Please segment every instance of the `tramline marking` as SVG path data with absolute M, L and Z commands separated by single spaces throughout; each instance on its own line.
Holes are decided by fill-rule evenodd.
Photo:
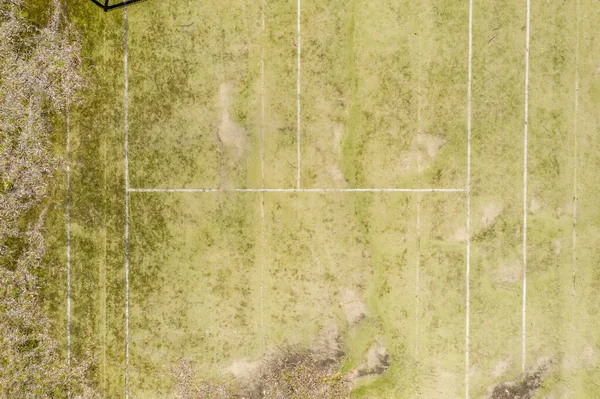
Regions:
M 125 4 L 123 8 L 124 28 L 124 120 L 125 140 L 124 144 L 125 156 L 125 222 L 125 397 L 129 398 L 129 196 L 128 149 L 128 135 L 129 131 L 128 120 L 128 54 L 127 31 L 127 7 Z
M 301 157 L 300 153 L 301 143 L 301 106 L 300 102 L 301 90 L 301 24 L 300 20 L 301 6 L 301 0 L 297 0 L 297 188 L 301 187 L 300 181 L 301 171 L 300 173 L 301 165 Z
M 66 110 L 66 156 L 65 154 L 66 162 L 66 241 L 67 245 L 66 252 L 67 274 L 67 345 L 67 367 L 70 368 L 71 352 L 71 302 L 71 233 L 70 229 L 71 225 L 70 220 L 70 113 L 69 106 L 67 103 Z
M 208 188 L 130 188 L 126 191 L 140 193 L 147 192 L 178 192 L 182 193 L 186 192 L 190 193 L 211 192 L 261 192 L 265 193 L 269 192 L 292 193 L 317 193 L 340 192 L 416 192 L 427 193 L 442 192 L 467 193 L 467 189 L 457 188 L 369 188 L 238 188 L 230 189 Z
M 524 96 L 525 100 L 524 109 L 524 153 L 523 176 L 523 229 L 522 256 L 523 260 L 522 281 L 523 296 L 522 303 L 522 372 L 525 372 L 526 356 L 526 314 L 527 274 L 527 249 L 526 245 L 527 241 L 527 176 L 528 138 L 528 110 L 529 88 L 529 56 L 530 34 L 530 0 L 526 0 L 527 9 L 526 16 L 526 34 L 525 69 L 525 83 Z
M 473 0 L 469 0 L 469 29 L 468 70 L 467 101 L 467 188 L 466 203 L 467 207 L 466 228 L 467 239 L 466 242 L 466 277 L 465 322 L 465 398 L 469 399 L 469 355 L 470 345 L 469 341 L 470 337 L 470 274 L 471 218 L 471 145 L 472 123 L 472 70 L 473 48 Z
M 104 238 L 104 261 L 100 264 L 103 266 L 101 279 L 103 287 L 103 298 L 102 302 L 103 308 L 103 329 L 102 333 L 103 355 L 103 369 L 102 384 L 104 395 L 107 391 L 107 313 L 107 278 L 106 269 L 107 247 L 107 233 L 105 227 Z M 107 60 L 106 29 L 104 27 L 103 32 L 103 44 L 102 48 L 103 62 L 103 67 L 104 73 L 107 73 Z M 103 142 L 105 163 L 108 157 L 107 143 Z M 106 168 L 103 174 L 104 180 L 106 183 Z
M 67 330 L 66 334 L 67 346 L 67 368 L 70 369 L 71 359 L 70 351 L 71 341 L 71 283 L 71 236 L 70 203 L 71 199 L 70 194 L 70 106 L 68 101 L 65 108 L 66 127 L 65 148 L 66 176 L 65 188 L 66 236 L 66 258 L 67 308 Z M 69 20 L 68 3 L 64 3 L 64 11 L 66 19 Z M 70 398 L 70 386 L 67 389 L 67 397 Z

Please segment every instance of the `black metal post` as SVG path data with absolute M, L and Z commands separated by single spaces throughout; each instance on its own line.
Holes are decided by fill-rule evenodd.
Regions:
M 117 4 L 109 5 L 109 0 L 104 0 L 104 4 L 103 5 L 100 1 L 102 0 L 91 0 L 93 3 L 97 5 L 101 8 L 106 12 L 114 9 L 123 7 L 126 5 L 128 5 L 144 1 L 147 1 L 145 0 L 129 0 L 121 1 L 123 2 Z

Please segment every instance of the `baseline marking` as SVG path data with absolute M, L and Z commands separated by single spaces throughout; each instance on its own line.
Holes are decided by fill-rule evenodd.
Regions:
M 339 192 L 405 192 L 426 193 L 443 192 L 466 193 L 468 189 L 456 188 L 368 188 L 240 188 L 230 189 L 208 188 L 128 188 L 128 192 L 146 193 L 151 192 L 169 192 L 173 193 L 178 192 L 196 193 L 205 192 L 261 192 L 265 193 L 269 192 L 292 193 L 316 193 Z
M 529 88 L 529 56 L 530 34 L 530 0 L 526 0 L 527 9 L 526 16 L 526 34 L 525 69 L 525 83 L 524 96 L 525 100 L 524 109 L 524 153 L 523 176 L 523 231 L 522 254 L 523 261 L 522 280 L 523 297 L 522 302 L 522 372 L 525 372 L 526 358 L 526 295 L 527 291 L 526 288 L 527 278 L 526 274 L 527 270 L 527 249 L 526 245 L 527 241 L 527 180 L 528 140 L 528 110 Z
M 125 155 L 125 246 L 125 397 L 129 398 L 129 195 L 128 150 L 128 135 L 129 131 L 128 120 L 128 54 L 127 31 L 127 7 L 125 4 L 123 8 L 124 28 L 124 119 L 125 141 L 124 145 Z
M 301 106 L 300 102 L 301 90 L 301 24 L 300 20 L 301 6 L 301 0 L 298 0 L 297 3 L 297 188 L 300 188 L 301 164 L 300 148 L 301 148 Z
M 470 345 L 469 341 L 470 337 L 470 273 L 471 233 L 471 145 L 472 123 L 472 70 L 473 48 L 473 0 L 469 0 L 469 34 L 468 65 L 467 105 L 467 196 L 466 201 L 467 209 L 466 228 L 467 232 L 466 249 L 466 274 L 465 325 L 465 395 L 467 399 L 469 398 L 469 355 Z

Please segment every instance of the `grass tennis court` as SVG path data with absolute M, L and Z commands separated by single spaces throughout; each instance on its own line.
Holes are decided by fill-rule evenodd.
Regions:
M 68 1 L 70 19 L 82 33 L 89 90 L 73 105 L 57 146 L 64 146 L 67 130 L 70 144 L 70 347 L 75 356 L 90 351 L 97 361 L 93 374 L 104 397 L 161 398 L 173 396 L 173 369 L 181 358 L 192 359 L 200 376 L 217 382 L 232 379 L 232 366 L 259 360 L 269 352 L 295 343 L 307 348 L 328 325 L 337 327 L 345 350 L 342 369 L 347 374 L 361 365 L 376 342 L 387 350 L 390 366 L 380 375 L 356 379 L 353 398 L 481 398 L 493 384 L 517 380 L 541 364 L 549 365 L 534 398 L 600 398 L 600 249 L 600 181 L 596 172 L 600 164 L 600 37 L 597 32 L 600 10 L 594 0 L 542 1 L 341 1 L 149 0 L 105 14 L 90 2 Z M 61 283 L 48 296 L 58 335 L 66 336 L 66 282 L 63 275 L 53 277 Z M 51 256 L 65 263 L 65 209 L 60 203 L 51 210 L 53 241 Z M 349 320 L 358 306 L 360 321 Z

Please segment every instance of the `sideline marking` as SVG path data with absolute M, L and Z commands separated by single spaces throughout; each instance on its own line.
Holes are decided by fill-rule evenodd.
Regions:
M 70 117 L 69 104 L 67 104 L 66 109 L 66 188 L 66 233 L 67 247 L 66 251 L 67 271 L 67 366 L 70 370 L 71 358 L 70 351 L 71 343 L 71 336 L 70 332 L 71 326 L 71 244 L 71 238 L 70 229 L 71 225 L 70 220 L 70 142 Z
M 125 243 L 125 386 L 125 397 L 129 398 L 129 220 L 129 191 L 128 154 L 128 135 L 129 131 L 128 120 L 128 56 L 127 33 L 127 7 L 125 4 L 123 8 L 124 28 L 124 107 L 125 153 Z
M 470 348 L 469 344 L 470 334 L 470 269 L 471 223 L 471 144 L 472 122 L 472 69 L 473 47 L 472 33 L 473 29 L 473 0 L 469 1 L 469 39 L 468 62 L 467 110 L 467 196 L 466 200 L 467 206 L 467 213 L 466 228 L 467 232 L 466 251 L 466 302 L 465 331 L 465 388 L 466 398 L 469 399 L 469 352 Z
M 301 141 L 301 122 L 300 118 L 301 112 L 300 96 L 301 84 L 301 29 L 300 20 L 301 4 L 301 0 L 298 0 L 297 3 L 297 186 L 298 190 L 301 187 L 300 182 L 300 178 L 301 158 L 300 153 Z
M 207 192 L 275 192 L 292 193 L 296 192 L 300 193 L 311 192 L 315 193 L 338 192 L 420 192 L 424 193 L 445 192 L 466 193 L 468 189 L 456 188 L 369 188 L 237 188 L 228 190 L 215 188 L 129 188 L 127 192 L 136 192 L 140 193 L 145 192 L 188 192 L 192 193 Z
M 524 95 L 525 99 L 524 112 L 524 156 L 523 179 L 523 234 L 522 251 L 523 263 L 522 278 L 523 282 L 522 319 L 522 372 L 525 372 L 526 356 L 526 290 L 527 254 L 526 250 L 527 232 L 527 176 L 528 138 L 528 110 L 529 88 L 529 55 L 530 33 L 530 0 L 526 0 L 527 7 L 526 20 L 526 37 L 525 66 L 525 91 Z
M 575 289 L 575 285 L 577 257 L 576 253 L 577 233 L 576 229 L 577 225 L 577 173 L 578 151 L 577 130 L 578 126 L 577 122 L 578 106 L 579 82 L 578 64 L 579 60 L 579 26 L 580 2 L 577 0 L 576 5 L 577 12 L 576 13 L 576 37 L 575 60 L 575 90 L 574 113 L 573 129 L 574 135 L 574 141 L 573 156 L 574 160 L 573 181 L 573 193 L 572 244 L 572 279 L 571 284 L 572 306 L 572 320 L 575 321 L 575 298 L 576 294 Z M 573 324 L 573 332 L 575 328 Z
M 265 104 L 264 100 L 265 88 L 264 60 L 265 22 L 265 0 L 263 0 L 261 12 L 262 34 L 261 57 L 261 123 L 260 127 L 261 141 L 260 154 L 261 152 L 261 188 L 264 188 L 265 178 L 264 145 L 264 131 L 265 109 Z M 266 349 L 265 345 L 264 326 L 264 302 L 263 298 L 264 284 L 264 260 L 261 255 L 260 262 L 260 318 L 261 340 L 263 354 Z M 264 218 L 265 214 L 264 205 L 264 193 L 261 192 L 261 200 L 260 204 L 261 216 L 261 242 L 265 249 L 265 235 Z
M 419 301 L 420 285 L 420 270 L 421 248 L 421 193 L 417 192 L 417 246 L 416 251 L 417 253 L 415 277 L 416 277 L 415 300 L 415 369 L 416 373 L 415 380 L 415 396 L 419 398 L 419 383 L 418 379 L 419 373 L 419 316 L 420 303 Z M 421 183 L 421 163 L 422 163 L 420 147 L 421 143 L 421 124 L 422 126 L 421 113 L 421 53 L 419 48 L 417 54 L 418 60 L 417 65 L 418 71 L 417 75 L 418 83 L 417 91 L 418 95 L 417 110 L 417 148 L 419 149 L 417 153 L 417 185 L 420 189 Z

